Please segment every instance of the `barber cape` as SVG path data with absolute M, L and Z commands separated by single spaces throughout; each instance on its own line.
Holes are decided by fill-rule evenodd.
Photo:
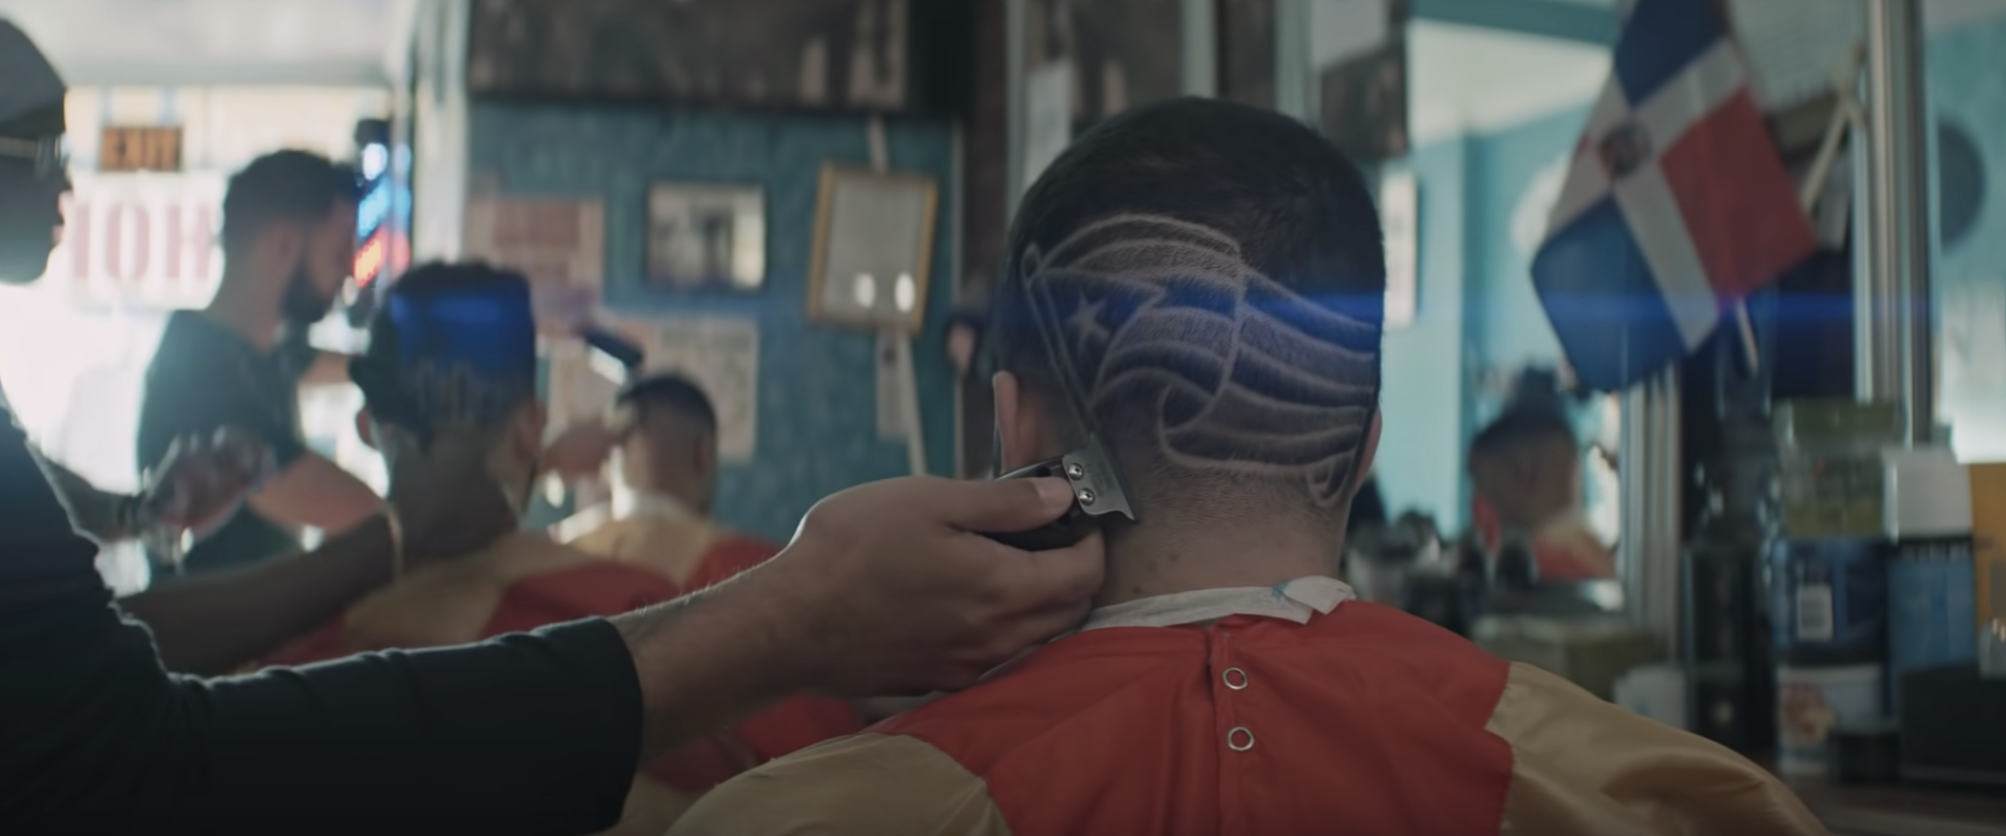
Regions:
M 273 664 L 297 665 L 375 650 L 453 645 L 593 616 L 610 616 L 674 599 L 726 580 L 771 558 L 779 548 L 765 541 L 721 530 L 693 516 L 672 518 L 645 514 L 601 527 L 568 546 L 541 534 L 523 533 L 467 558 L 426 565 L 408 574 L 401 583 L 358 602 L 345 615 L 268 660 Z M 659 836 L 703 793 L 744 770 L 818 742 L 860 730 L 863 722 L 851 704 L 835 700 L 798 698 L 780 704 L 722 733 L 706 737 L 644 765 L 634 784 L 620 825 L 607 833 Z M 685 570 L 672 574 L 664 568 L 681 565 Z
M 1054 642 L 986 682 L 845 739 L 825 743 L 748 772 L 705 797 L 671 832 L 678 834 L 1161 834 L 1273 836 L 1313 833 L 1431 836 L 1482 834 L 1621 836 L 1628 834 L 1820 834 L 1826 832 L 1794 795 L 1763 769 L 1717 744 L 1638 716 L 1538 669 L 1499 660 L 1449 632 L 1390 608 L 1353 600 L 1349 586 L 1317 576 L 1270 588 L 1207 590 L 1139 601 L 1100 610 L 1082 631 Z

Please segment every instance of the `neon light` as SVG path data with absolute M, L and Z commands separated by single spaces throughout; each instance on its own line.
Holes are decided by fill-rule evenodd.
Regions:
M 366 239 L 371 237 L 383 223 L 390 210 L 390 184 L 385 181 L 377 181 L 358 206 L 358 222 L 359 238 Z
M 386 262 L 386 235 L 378 235 L 373 237 L 357 251 L 353 273 L 358 288 L 366 288 L 381 275 Z

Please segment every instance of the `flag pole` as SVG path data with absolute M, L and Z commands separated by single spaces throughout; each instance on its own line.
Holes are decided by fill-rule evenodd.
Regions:
M 1852 80 L 1856 79 L 1865 58 L 1863 46 L 1856 45 L 1848 69 L 1834 77 L 1836 100 L 1834 111 L 1799 194 L 1800 204 L 1807 217 L 1812 216 L 1836 158 L 1838 148 L 1848 126 L 1859 128 L 1864 126 L 1864 116 L 1854 96 Z M 1736 300 L 1735 313 L 1741 344 L 1752 375 L 1759 372 L 1759 350 L 1746 299 Z

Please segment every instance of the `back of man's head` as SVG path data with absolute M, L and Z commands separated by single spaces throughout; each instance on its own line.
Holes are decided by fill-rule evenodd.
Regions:
M 1579 445 L 1567 418 L 1558 408 L 1535 402 L 1509 407 L 1473 438 L 1468 458 L 1468 468 L 1479 497 L 1489 503 L 1507 525 L 1534 526 L 1579 505 Z
M 260 156 L 229 179 L 223 203 L 222 243 L 226 254 L 243 253 L 265 230 L 279 224 L 315 224 L 325 220 L 339 208 L 352 207 L 359 199 L 358 179 L 351 168 L 314 153 L 297 150 L 283 150 Z
M 390 287 L 383 306 L 370 322 L 368 350 L 351 364 L 352 375 L 363 391 L 370 418 L 378 425 L 421 439 L 448 433 L 492 435 L 533 413 L 540 433 L 540 410 L 524 408 L 537 405 L 535 331 L 528 282 L 522 275 L 481 264 L 430 263 L 414 268 Z
M 626 484 L 633 489 L 669 494 L 707 512 L 715 490 L 718 421 L 711 401 L 699 384 L 678 374 L 656 374 L 634 382 L 619 394 L 618 405 L 629 412 L 633 422 L 622 449 L 622 476 Z
M 1057 426 L 1061 445 L 1075 448 L 1086 435 L 1065 393 L 1073 392 L 1116 460 L 1142 524 L 1167 510 L 1222 514 L 1258 510 L 1340 521 L 1369 456 L 1377 405 L 1385 276 L 1382 237 L 1375 207 L 1360 173 L 1336 148 L 1303 124 L 1275 113 L 1213 100 L 1185 99 L 1140 108 L 1115 117 L 1079 138 L 1027 192 L 1010 234 L 1009 263 L 997 295 L 996 357 Z

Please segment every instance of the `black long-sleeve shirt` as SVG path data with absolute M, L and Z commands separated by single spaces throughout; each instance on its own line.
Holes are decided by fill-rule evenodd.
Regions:
M 77 534 L 0 395 L 0 833 L 428 833 L 555 834 L 592 832 L 617 821 L 639 755 L 641 712 L 638 680 L 624 642 L 608 622 L 584 621 L 459 649 L 382 653 L 306 668 L 212 681 L 169 674 L 162 666 L 146 629 L 123 618 L 93 566 L 95 546 Z

